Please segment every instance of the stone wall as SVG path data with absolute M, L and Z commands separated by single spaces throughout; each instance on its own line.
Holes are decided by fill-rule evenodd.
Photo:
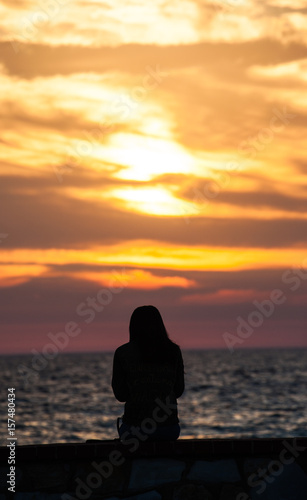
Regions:
M 125 446 L 117 440 L 109 441 L 97 441 L 80 444 L 65 444 L 22 446 L 16 448 L 16 466 L 15 473 L 16 493 L 8 492 L 8 467 L 7 463 L 8 451 L 6 447 L 0 448 L 0 500 L 15 498 L 17 500 L 75 500 L 100 499 L 117 500 L 121 499 L 138 500 L 301 500 L 307 500 L 307 438 L 301 439 L 283 439 L 194 440 L 180 439 L 175 442 L 127 442 Z

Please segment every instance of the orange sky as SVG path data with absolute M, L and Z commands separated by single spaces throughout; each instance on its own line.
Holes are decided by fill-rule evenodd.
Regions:
M 1 345 L 2 353 L 42 350 L 50 341 L 49 333 L 56 334 L 74 320 L 81 332 L 68 340 L 66 351 L 111 349 L 128 339 L 128 321 L 135 306 L 152 303 L 160 309 L 171 337 L 185 347 L 236 347 L 306 345 L 307 256 L 307 159 L 306 139 L 307 109 L 306 86 L 307 81 L 306 4 L 304 0 L 207 0 L 140 2 L 136 0 L 118 1 L 51 0 L 45 4 L 32 0 L 0 1 L 0 54 L 1 146 L 0 281 Z M 248 322 L 251 334 L 239 337 L 241 320 Z M 267 304 L 267 316 L 259 304 Z

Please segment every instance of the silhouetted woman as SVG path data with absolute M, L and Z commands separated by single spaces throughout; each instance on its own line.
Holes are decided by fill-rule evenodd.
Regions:
M 182 394 L 184 390 L 184 369 L 182 355 L 179 346 L 170 340 L 164 325 L 160 312 L 153 305 L 137 307 L 132 314 L 129 327 L 130 341 L 116 349 L 114 353 L 112 386 L 115 397 L 121 402 L 125 402 L 125 408 L 122 423 L 118 430 L 122 441 L 128 440 L 132 436 L 141 441 L 148 439 L 157 440 L 174 440 L 179 437 L 180 429 L 177 408 L 177 400 Z

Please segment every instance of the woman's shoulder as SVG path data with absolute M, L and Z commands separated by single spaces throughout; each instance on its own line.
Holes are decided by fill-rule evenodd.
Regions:
M 117 347 L 115 352 L 123 352 L 128 348 L 126 347 L 130 344 L 129 343 L 125 343 L 125 344 L 120 345 L 122 346 Z
M 171 343 L 171 348 L 174 353 L 179 356 L 181 356 L 182 355 L 180 346 L 174 342 L 172 340 Z
M 115 354 L 118 356 L 123 356 L 125 357 L 135 355 L 137 352 L 137 347 L 134 342 L 129 342 L 120 346 L 116 349 Z

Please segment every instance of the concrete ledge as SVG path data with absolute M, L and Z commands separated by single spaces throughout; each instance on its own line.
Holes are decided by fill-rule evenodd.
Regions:
M 116 449 L 121 451 L 124 457 L 131 456 L 132 452 L 135 457 L 144 456 L 177 456 L 213 457 L 247 455 L 251 456 L 277 454 L 283 450 L 285 441 L 291 443 L 295 442 L 298 447 L 305 447 L 307 450 L 307 438 L 256 438 L 252 439 L 180 439 L 176 441 L 158 442 L 139 442 L 139 446 L 135 451 L 131 452 L 128 446 L 122 444 L 118 439 L 110 440 L 91 440 L 84 443 L 62 443 L 31 445 L 17 446 L 17 461 L 42 460 L 64 460 L 100 458 L 108 457 L 112 450 Z M 0 463 L 7 463 L 8 452 L 7 447 L 0 447 Z
M 190 500 L 280 500 L 307 500 L 307 438 L 277 438 L 275 439 L 206 439 L 202 440 L 180 439 L 174 442 L 140 442 L 135 439 L 125 445 L 118 440 L 102 441 L 90 441 L 86 443 L 58 443 L 46 445 L 16 446 L 16 463 L 14 475 L 16 500 L 103 500 Z M 7 477 L 9 448 L 0 447 L 0 500 L 11 500 L 13 492 L 8 490 Z

